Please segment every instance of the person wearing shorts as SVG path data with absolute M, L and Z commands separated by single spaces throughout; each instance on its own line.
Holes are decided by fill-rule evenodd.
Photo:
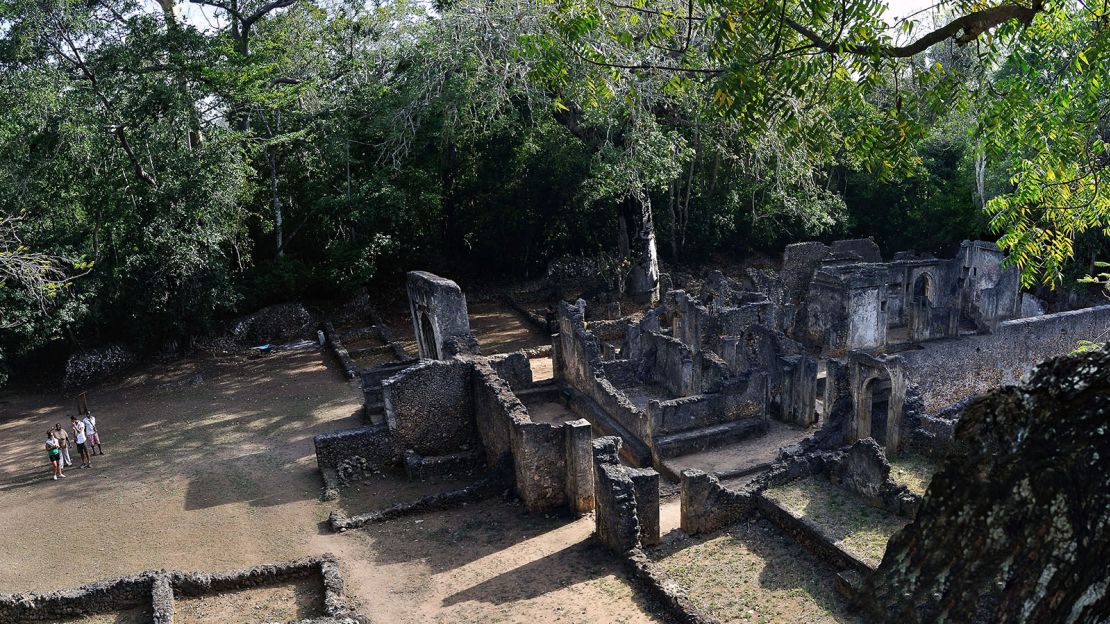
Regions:
M 73 466 L 69 450 L 69 434 L 61 427 L 60 423 L 57 423 L 52 433 L 53 437 L 59 442 L 59 447 L 61 454 L 61 459 L 63 467 Z
M 58 440 L 53 435 L 53 430 L 48 430 L 46 434 L 45 446 L 48 456 L 48 458 L 51 463 L 53 474 L 53 480 L 57 480 L 60 477 L 64 478 L 66 476 L 62 473 L 61 466 L 61 453 Z
M 96 455 L 98 449 L 100 456 L 104 454 L 96 427 L 96 418 L 87 412 L 82 421 L 85 426 L 85 430 L 87 439 L 86 445 L 91 455 Z M 96 448 L 94 450 L 94 444 Z
M 87 440 L 85 423 L 73 416 L 70 416 L 71 421 L 71 425 L 73 429 L 75 442 L 82 460 L 81 468 L 91 468 L 91 459 L 86 444 Z

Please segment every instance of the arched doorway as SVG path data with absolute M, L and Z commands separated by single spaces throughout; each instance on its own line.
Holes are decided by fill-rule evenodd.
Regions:
M 935 299 L 935 286 L 933 278 L 927 273 L 921 273 L 913 283 L 912 295 L 910 304 L 909 335 L 912 342 L 929 339 L 932 322 L 932 311 Z
M 892 385 L 890 379 L 876 378 L 867 383 L 864 389 L 864 395 L 867 399 L 865 404 L 869 411 L 870 418 L 869 429 L 865 433 L 881 445 L 886 446 L 888 434 L 888 419 Z
M 434 329 L 428 316 L 425 310 L 419 311 L 420 325 L 420 344 L 424 347 L 422 355 L 431 359 L 440 359 L 438 345 L 436 341 Z

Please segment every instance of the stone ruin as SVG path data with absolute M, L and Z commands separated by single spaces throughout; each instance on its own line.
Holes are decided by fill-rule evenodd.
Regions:
M 914 522 L 899 536 L 915 529 L 936 503 L 894 481 L 889 459 L 908 452 L 938 458 L 961 453 L 967 442 L 961 434 L 969 400 L 1022 378 L 1041 360 L 1072 351 L 1079 339 L 1094 339 L 1110 325 L 1110 305 L 1045 316 L 1020 286 L 1016 272 L 1003 266 L 1001 252 L 991 243 L 964 242 L 957 257 L 945 260 L 902 253 L 886 263 L 871 240 L 789 245 L 780 271 L 752 270 L 735 279 L 714 271 L 697 289 L 667 291 L 656 308 L 622 319 L 587 321 L 581 304 L 559 303 L 551 349 L 553 380 L 534 381 L 526 352 L 484 357 L 469 330 L 463 293 L 454 282 L 423 272 L 409 273 L 410 308 L 422 359 L 361 372 L 368 426 L 316 437 L 317 457 L 329 495 L 339 495 L 344 471 L 403 470 L 411 479 L 470 471 L 481 475 L 467 488 L 352 517 L 332 516 L 332 529 L 343 530 L 511 491 L 533 512 L 565 508 L 577 513 L 593 512 L 598 540 L 628 560 L 634 573 L 679 612 L 690 607 L 643 557 L 643 549 L 659 542 L 659 489 L 661 477 L 680 482 L 682 529 L 689 534 L 715 530 L 758 513 L 842 572 L 844 592 L 876 613 L 901 600 L 881 584 L 913 570 L 897 564 L 862 558 L 841 548 L 808 521 L 763 495 L 766 490 L 805 478 L 818 479 L 868 505 Z M 556 421 L 534 420 L 527 403 L 541 396 L 560 402 L 566 417 Z M 755 475 L 745 487 L 725 487 L 720 479 Z
M 464 353 L 477 354 L 477 342 L 470 333 L 469 321 L 465 296 L 455 282 L 426 272 L 414 271 L 407 275 L 407 289 L 414 332 L 420 358 L 438 360 Z

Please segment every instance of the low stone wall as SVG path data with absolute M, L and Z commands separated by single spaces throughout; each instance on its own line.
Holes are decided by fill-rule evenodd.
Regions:
M 323 595 L 323 617 L 313 621 L 323 624 L 355 624 L 364 620 L 350 609 L 343 597 L 343 585 L 337 561 L 331 554 L 280 563 L 264 565 L 229 573 L 206 573 L 158 570 L 145 572 L 132 576 L 99 581 L 76 588 L 43 594 L 28 593 L 0 594 L 0 621 L 12 624 L 55 621 L 115 612 L 143 606 L 151 607 L 154 624 L 172 624 L 175 597 L 197 597 L 249 589 L 315 577 L 320 578 Z
M 624 554 L 624 560 L 631 576 L 644 590 L 662 606 L 675 622 L 682 624 L 715 624 L 719 622 L 716 618 L 700 613 L 675 581 L 640 549 L 636 548 Z
M 383 424 L 325 433 L 316 435 L 314 441 L 318 467 L 322 470 L 335 467 L 343 460 L 354 457 L 365 458 L 372 466 L 385 467 L 400 461 L 402 454 L 392 440 L 387 426 Z
M 1037 317 L 1002 322 L 994 333 L 924 343 L 922 349 L 901 351 L 898 355 L 905 361 L 907 382 L 919 386 L 926 412 L 937 412 L 967 397 L 983 394 L 992 388 L 1016 384 L 1037 364 L 1043 360 L 1072 352 L 1080 339 L 1095 340 L 1110 329 L 1110 304 L 1097 307 Z
M 719 392 L 695 395 L 664 401 L 650 401 L 647 410 L 652 432 L 657 435 L 683 431 L 725 423 L 764 415 L 764 387 L 762 383 L 763 377 L 759 377 L 757 382 L 734 392 Z
M 364 459 L 368 465 L 381 470 L 387 469 L 397 464 L 402 458 L 402 451 L 396 446 L 387 426 L 382 424 L 319 434 L 314 437 L 314 442 L 318 466 L 324 482 L 324 500 L 333 500 L 339 497 L 340 480 L 338 473 L 340 465 L 346 461 Z
M 681 509 L 680 528 L 689 535 L 710 532 L 730 525 L 752 514 L 754 508 L 753 495 L 747 492 L 731 490 L 722 486 L 717 478 L 700 470 L 688 470 L 681 472 L 680 489 L 680 503 Z
M 681 504 L 681 528 L 690 535 L 720 529 L 750 515 L 756 507 L 756 500 L 764 490 L 808 477 L 825 479 L 834 485 L 859 496 L 861 502 L 903 517 L 913 518 L 922 499 L 890 478 L 890 467 L 881 448 L 873 440 L 865 439 L 845 450 L 801 452 L 783 453 L 770 468 L 741 489 L 733 490 L 722 486 L 716 477 L 697 470 L 682 471 L 680 482 Z
M 359 368 L 354 362 L 335 329 L 332 323 L 329 321 L 321 324 L 320 329 L 323 333 L 325 337 L 325 346 L 332 354 L 336 359 L 343 370 L 345 375 L 349 379 L 353 379 L 359 375 Z
M 484 468 L 486 464 L 485 454 L 480 448 L 443 455 L 426 457 L 412 451 L 406 452 L 404 456 L 405 473 L 410 480 L 424 480 L 435 477 L 473 473 Z
M 523 350 L 512 353 L 495 355 L 488 357 L 487 361 L 502 379 L 506 381 L 514 392 L 526 389 L 533 385 L 533 377 L 528 355 Z
M 329 517 L 329 527 L 336 532 L 342 532 L 367 525 L 430 512 L 452 509 L 466 503 L 480 501 L 503 493 L 509 486 L 503 471 L 494 470 L 490 475 L 464 488 L 427 496 L 411 501 L 402 502 L 383 509 L 348 517 L 341 511 L 333 511 Z

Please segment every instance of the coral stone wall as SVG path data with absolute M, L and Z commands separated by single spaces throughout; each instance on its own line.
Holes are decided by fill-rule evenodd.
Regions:
M 898 355 L 904 360 L 908 383 L 918 385 L 926 412 L 936 412 L 967 397 L 984 393 L 992 388 L 1018 383 L 1039 361 L 1071 352 L 1076 349 L 1079 340 L 1107 339 L 1106 333 L 1110 328 L 1110 305 L 1025 319 L 1002 322 L 993 334 L 984 334 L 924 343 L 922 349 L 901 351 Z

